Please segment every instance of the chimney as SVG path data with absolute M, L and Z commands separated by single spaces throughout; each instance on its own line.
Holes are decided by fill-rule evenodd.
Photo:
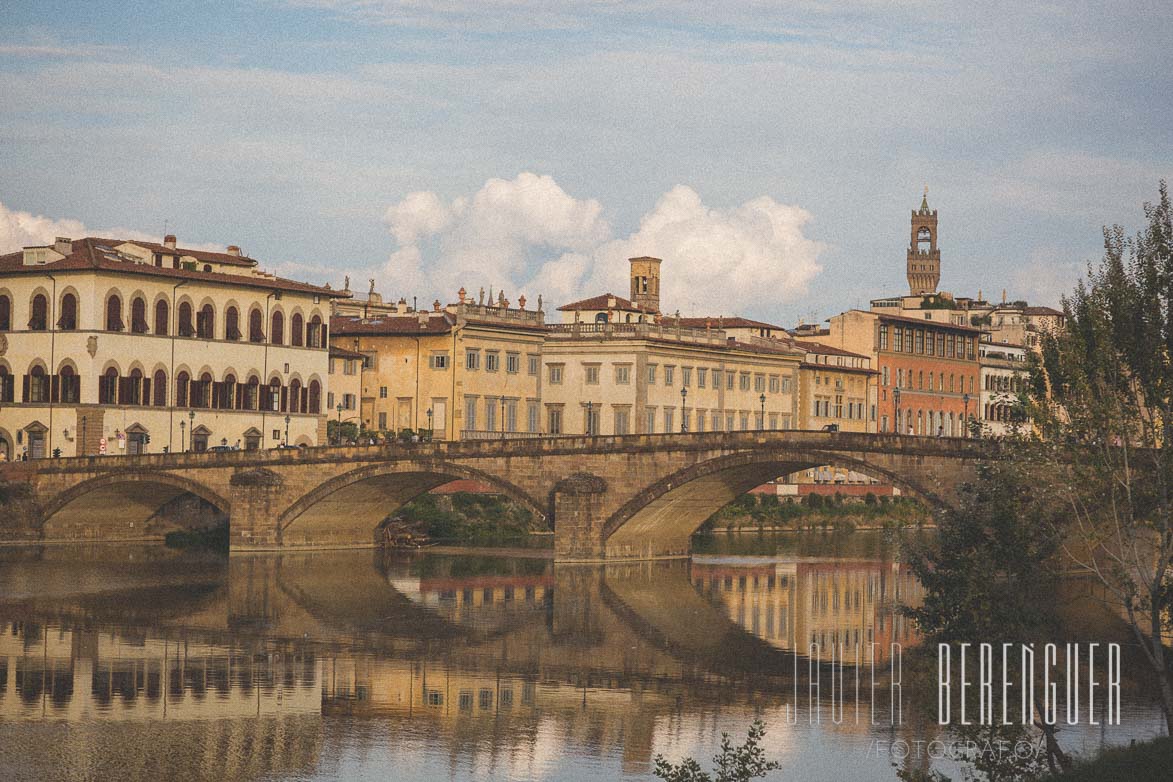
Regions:
M 435 299 L 433 303 L 433 311 L 437 313 L 441 311 L 441 303 L 439 299 Z
M 176 249 L 176 236 L 172 234 L 169 234 L 164 237 L 163 243 L 167 248 L 172 249 Z
M 241 257 L 241 251 L 239 246 L 233 245 L 229 245 L 227 248 L 227 254 L 231 256 L 237 257 Z
M 56 237 L 54 242 L 53 249 L 60 254 L 68 256 L 72 253 L 72 239 L 65 237 Z

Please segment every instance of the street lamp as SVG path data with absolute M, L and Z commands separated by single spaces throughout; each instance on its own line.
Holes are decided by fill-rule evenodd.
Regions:
M 969 434 L 968 429 L 968 406 L 970 399 L 969 393 L 963 393 L 964 414 L 963 419 L 963 436 L 967 438 Z
M 434 411 L 430 406 L 426 412 L 428 420 L 428 437 L 430 441 L 433 436 L 433 417 Z
M 682 404 L 681 411 L 681 433 L 688 433 L 687 422 L 686 403 L 687 395 L 687 388 L 683 387 L 681 389 Z
M 189 419 L 189 430 L 191 450 L 194 452 L 194 422 L 196 414 L 194 410 L 190 410 L 188 415 Z
M 765 430 L 765 410 L 766 396 L 763 392 L 760 397 L 761 409 L 761 414 L 759 430 Z
M 182 419 L 179 423 L 179 427 L 181 431 L 181 452 L 186 452 L 185 427 L 185 423 Z
M 896 434 L 901 434 L 901 421 L 900 398 L 901 392 L 898 386 L 893 389 L 894 407 L 894 430 Z
M 286 415 L 284 419 L 285 427 L 285 445 L 288 446 L 289 444 L 289 429 L 291 418 L 289 415 Z
M 586 404 L 587 409 L 586 426 L 585 428 L 587 436 L 593 436 L 593 402 L 588 400 Z
M 336 405 L 337 418 L 336 431 L 336 445 L 342 445 L 342 440 L 341 421 L 342 423 L 341 415 L 343 408 L 341 403 Z
M 502 396 L 500 401 L 501 405 L 501 415 L 500 419 L 501 433 L 501 439 L 505 439 L 506 435 L 506 424 L 505 420 L 506 406 L 506 402 L 505 397 Z

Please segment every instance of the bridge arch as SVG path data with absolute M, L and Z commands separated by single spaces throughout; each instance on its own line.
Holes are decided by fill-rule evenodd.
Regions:
M 326 481 L 303 495 L 288 507 L 278 518 L 278 539 L 283 546 L 344 545 L 368 545 L 375 542 L 379 524 L 389 515 L 422 494 L 457 479 L 469 479 L 492 485 L 508 498 L 528 509 L 540 519 L 549 517 L 543 505 L 514 483 L 478 469 L 443 460 L 429 459 L 416 461 L 383 463 L 358 468 Z
M 603 529 L 603 539 L 607 558 L 631 558 L 683 555 L 689 553 L 689 538 L 712 514 L 746 492 L 775 478 L 820 465 L 834 464 L 886 479 L 906 493 L 921 499 L 932 507 L 944 508 L 950 505 L 945 498 L 879 459 L 867 459 L 836 452 L 782 449 L 741 451 L 698 462 L 654 482 L 631 497 L 606 519 Z
M 149 530 L 148 523 L 168 503 L 186 494 L 195 496 L 211 505 L 222 515 L 228 516 L 231 504 L 220 493 L 204 484 L 174 473 L 166 472 L 115 472 L 86 480 L 57 494 L 42 506 L 42 537 L 47 540 L 124 539 L 138 539 L 158 536 Z

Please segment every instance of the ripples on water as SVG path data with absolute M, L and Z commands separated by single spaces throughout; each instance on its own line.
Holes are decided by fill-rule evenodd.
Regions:
M 817 700 L 822 722 L 809 725 L 805 658 L 799 658 L 801 718 L 792 725 L 786 708 L 795 706 L 795 654 L 811 642 L 916 646 L 919 638 L 896 607 L 920 601 L 920 586 L 899 562 L 898 545 L 878 534 L 745 536 L 700 541 L 693 562 L 557 568 L 543 556 L 392 554 L 368 551 L 226 558 L 149 548 L 0 549 L 0 772 L 4 780 L 537 779 L 578 780 L 649 779 L 653 756 L 710 758 L 724 730 L 740 738 L 754 717 L 766 721 L 766 752 L 784 765 L 777 779 L 895 779 L 892 761 L 873 752 L 873 741 L 929 739 L 936 735 L 932 715 L 916 714 L 907 702 L 902 725 L 870 727 L 866 709 L 857 723 L 850 701 L 841 725 L 831 724 L 825 689 Z M 1126 690 L 1124 724 L 1116 729 L 1083 728 L 1063 731 L 1064 742 L 1078 753 L 1160 732 L 1160 713 L 1134 690 Z M 877 672 L 883 690 L 888 655 L 881 653 Z M 1100 629 L 1108 619 L 1098 614 L 1086 621 Z

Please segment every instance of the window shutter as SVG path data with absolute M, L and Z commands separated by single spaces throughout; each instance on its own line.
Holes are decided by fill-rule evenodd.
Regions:
M 282 387 L 280 397 L 280 408 L 281 412 L 288 412 L 289 393 L 287 387 Z
M 140 401 L 142 405 L 151 405 L 151 393 L 152 383 L 151 379 L 144 377 L 142 381 L 142 395 Z
M 26 403 L 30 401 L 30 376 L 26 374 L 23 377 L 22 400 Z
M 56 403 L 60 402 L 60 375 L 52 375 L 50 383 L 50 400 L 52 403 Z

